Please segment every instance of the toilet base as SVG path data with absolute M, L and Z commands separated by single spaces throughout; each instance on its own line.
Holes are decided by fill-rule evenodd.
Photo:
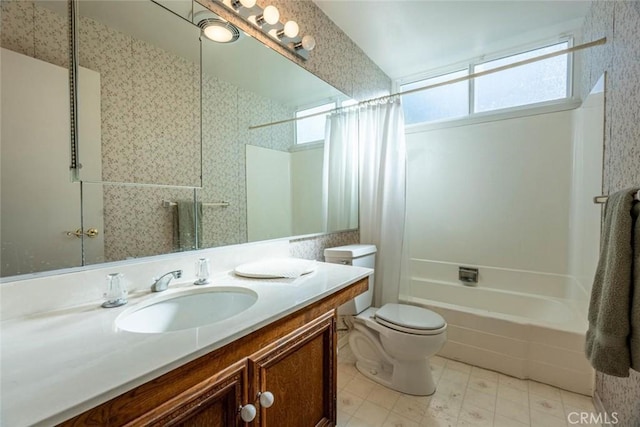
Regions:
M 375 382 L 404 394 L 419 396 L 427 396 L 431 395 L 437 390 L 431 373 L 431 368 L 428 360 L 416 361 L 409 362 L 403 361 L 402 366 L 396 365 L 390 368 L 382 364 L 373 364 L 359 360 L 355 364 L 357 370 L 366 377 Z
M 412 335 L 402 332 L 392 330 L 375 322 L 373 318 L 377 309 L 369 308 L 355 318 L 354 328 L 349 334 L 349 344 L 356 359 L 356 367 L 364 376 L 377 383 L 405 394 L 420 396 L 428 396 L 433 394 L 436 390 L 431 371 L 429 360 L 442 346 L 446 340 L 446 331 L 431 335 Z

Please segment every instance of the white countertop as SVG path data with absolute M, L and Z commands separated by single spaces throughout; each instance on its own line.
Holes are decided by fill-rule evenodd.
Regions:
M 69 308 L 6 320 L 1 323 L 2 354 L 1 367 L 1 413 L 0 425 L 15 427 L 35 425 L 51 425 L 68 419 L 213 350 L 231 342 L 329 295 L 369 275 L 372 269 L 334 264 L 318 263 L 314 272 L 296 279 L 245 279 L 228 272 L 215 274 L 209 287 L 224 286 L 239 286 L 254 290 L 258 295 L 258 301 L 244 312 L 215 324 L 186 330 L 156 334 L 132 333 L 116 329 L 114 321 L 121 312 L 140 302 L 192 288 L 192 283 L 174 279 L 167 291 L 161 293 L 137 292 L 129 296 L 129 303 L 122 307 L 106 309 L 100 307 L 101 300 Z

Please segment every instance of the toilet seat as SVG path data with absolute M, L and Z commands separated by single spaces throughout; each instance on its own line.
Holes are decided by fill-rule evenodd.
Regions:
M 375 312 L 374 319 L 376 322 L 384 326 L 400 332 L 408 333 L 418 335 L 436 335 L 446 331 L 446 323 L 443 317 L 433 311 L 420 307 L 402 304 L 388 303 Z

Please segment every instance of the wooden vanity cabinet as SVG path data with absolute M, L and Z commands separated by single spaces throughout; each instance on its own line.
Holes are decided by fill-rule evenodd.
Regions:
M 334 426 L 336 422 L 337 360 L 336 308 L 368 289 L 367 277 L 323 299 L 297 311 L 225 346 L 198 358 L 60 424 L 62 426 L 102 426 L 120 427 L 124 426 L 245 427 L 293 427 Z M 250 404 L 256 407 L 256 418 L 248 423 L 243 422 L 239 413 L 240 408 Z M 274 402 L 268 409 L 260 405 L 260 393 L 267 392 L 273 393 Z
M 259 393 L 266 391 L 271 392 L 275 398 L 273 404 L 267 408 L 259 405 L 258 426 L 278 426 L 299 427 L 335 425 L 336 417 L 336 336 L 336 325 L 335 310 L 332 310 L 277 342 L 270 345 L 250 357 L 252 391 L 251 395 L 259 399 Z
M 248 400 L 248 370 L 247 361 L 244 360 L 233 365 L 214 376 L 177 395 L 172 399 L 145 413 L 126 425 L 177 426 L 227 427 L 240 425 L 238 414 L 239 405 Z

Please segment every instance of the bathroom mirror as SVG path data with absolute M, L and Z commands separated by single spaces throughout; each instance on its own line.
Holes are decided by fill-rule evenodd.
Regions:
M 195 247 L 195 235 L 191 246 L 176 246 L 176 202 L 197 200 L 203 204 L 197 232 L 199 247 L 212 247 L 263 239 L 324 232 L 317 222 L 300 227 L 290 223 L 277 233 L 249 233 L 247 182 L 247 146 L 276 151 L 286 158 L 306 150 L 295 142 L 295 124 L 291 122 L 250 130 L 249 126 L 292 118 L 298 109 L 347 98 L 342 93 L 244 33 L 236 43 L 220 44 L 200 39 L 200 31 L 192 21 L 208 11 L 192 1 L 79 1 L 78 43 L 80 64 L 79 95 L 80 182 L 71 182 L 69 170 L 69 126 L 67 68 L 68 57 L 66 1 L 2 1 L 2 48 L 42 64 L 56 66 L 63 82 L 55 98 L 65 107 L 55 107 L 62 115 L 51 119 L 61 124 L 58 134 L 60 145 L 48 144 L 41 163 L 50 165 L 72 194 L 54 196 L 48 185 L 53 172 L 46 172 L 27 187 L 27 177 L 39 176 L 32 171 L 41 164 L 23 157 L 23 167 L 5 168 L 12 158 L 6 154 L 5 121 L 16 102 L 6 98 L 3 83 L 2 172 L 2 277 L 166 253 Z M 301 186 L 322 167 L 290 163 L 289 187 L 296 186 L 302 198 L 317 193 L 320 183 L 314 180 L 310 192 Z M 50 138 L 48 127 L 44 134 L 32 137 L 33 149 L 39 151 Z M 292 196 L 291 209 L 310 203 Z M 55 259 L 62 246 L 67 247 L 65 260 Z M 5 183 L 18 182 L 13 191 L 5 191 Z M 2 52 L 3 78 L 6 59 L 11 53 Z M 317 154 L 323 150 L 319 144 L 308 151 Z M 23 172 L 15 177 L 7 175 L 11 169 Z M 53 223 L 52 217 L 62 218 L 62 224 Z M 34 100 L 47 98 L 42 91 Z M 39 70 L 35 76 L 53 73 Z M 23 220 L 18 225 L 8 220 Z

